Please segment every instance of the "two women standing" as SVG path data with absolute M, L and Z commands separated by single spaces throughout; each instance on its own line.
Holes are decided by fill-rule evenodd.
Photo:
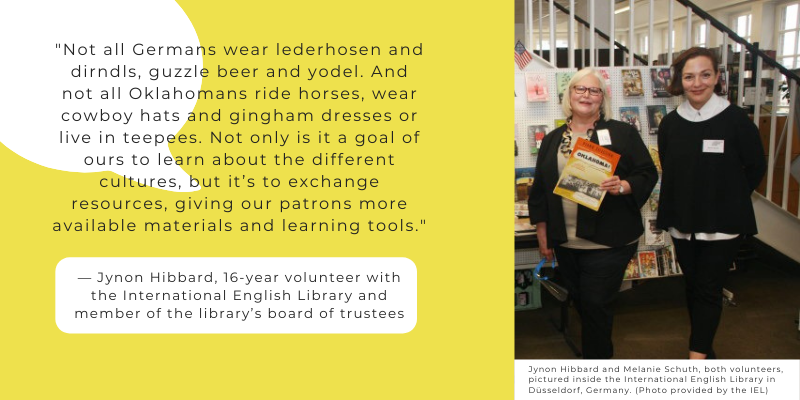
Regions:
M 659 176 L 639 133 L 629 125 L 610 119 L 610 97 L 603 78 L 594 69 L 586 68 L 576 73 L 569 84 L 562 103 L 569 122 L 545 136 L 540 150 L 529 205 L 531 223 L 536 223 L 541 254 L 549 260 L 555 255 L 559 261 L 559 268 L 582 320 L 582 350 L 585 358 L 610 358 L 613 354 L 611 335 L 613 321 L 612 302 L 620 286 L 627 263 L 635 253 L 643 228 L 640 209 L 647 200 Z M 718 60 L 712 50 L 693 48 L 682 53 L 673 64 L 673 79 L 668 88 L 672 95 L 684 95 L 685 101 L 662 120 L 658 130 L 659 153 L 663 172 L 656 226 L 669 232 L 675 246 L 677 260 L 684 274 L 691 327 L 689 359 L 715 358 L 712 344 L 721 315 L 723 282 L 738 250 L 742 236 L 758 233 L 750 195 L 760 182 L 766 170 L 763 150 L 757 128 L 744 111 L 720 96 Z M 614 176 L 604 181 L 600 188 L 608 193 L 597 213 L 552 193 L 578 136 L 620 153 L 621 158 Z

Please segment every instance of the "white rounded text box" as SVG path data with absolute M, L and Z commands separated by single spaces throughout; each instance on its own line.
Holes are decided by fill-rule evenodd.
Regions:
M 407 333 L 415 327 L 417 318 L 416 267 L 408 258 L 65 258 L 56 267 L 56 325 L 65 333 Z

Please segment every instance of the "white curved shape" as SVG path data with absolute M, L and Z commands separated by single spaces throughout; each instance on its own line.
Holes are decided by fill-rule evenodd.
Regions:
M 167 145 L 123 143 L 123 134 L 169 135 L 178 133 L 197 100 L 147 100 L 130 98 L 130 88 L 161 88 L 197 91 L 201 85 L 201 77 L 150 80 L 148 71 L 152 68 L 202 68 L 202 55 L 134 55 L 132 45 L 198 47 L 199 41 L 193 26 L 181 8 L 174 1 L 158 0 L 145 0 L 135 3 L 81 0 L 58 2 L 10 2 L 3 5 L 0 14 L 0 43 L 6 56 L 0 66 L 0 74 L 3 80 L 3 93 L 0 110 L 0 141 L 20 156 L 45 167 L 74 172 L 112 171 L 129 177 L 174 179 L 180 187 L 164 189 L 176 191 L 193 191 L 188 186 L 189 176 L 178 166 L 157 166 L 158 155 L 167 156 L 169 152 Z M 126 70 L 134 69 L 138 78 L 107 77 L 97 78 L 74 77 L 75 69 L 84 67 Z M 68 112 L 66 119 L 85 113 L 98 113 L 102 110 L 109 113 L 128 113 L 131 121 L 100 121 L 88 122 L 64 121 L 62 113 Z M 141 122 L 141 110 L 153 113 L 177 113 L 179 120 L 166 122 Z M 122 156 L 124 165 L 98 165 L 97 160 L 88 165 L 85 156 L 103 157 Z M 91 144 L 60 143 L 60 132 L 68 132 L 75 137 L 85 134 L 90 136 Z M 120 87 L 123 99 L 102 100 L 100 91 Z M 63 100 L 63 90 L 82 91 L 86 97 L 90 88 L 92 98 Z M 150 157 L 150 164 L 146 166 L 132 166 L 132 155 Z M 106 45 L 115 52 L 117 43 L 124 43 L 124 55 L 103 55 Z M 116 136 L 115 144 L 99 143 L 100 131 Z M 65 49 L 73 44 L 76 52 L 84 45 L 87 55 L 69 54 Z

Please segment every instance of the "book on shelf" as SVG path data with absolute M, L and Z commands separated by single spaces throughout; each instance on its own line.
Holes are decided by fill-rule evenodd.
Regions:
M 657 169 L 658 173 L 662 173 L 662 167 L 660 162 L 660 158 L 658 150 L 658 147 L 655 145 L 651 145 L 647 148 L 653 161 Z
M 650 68 L 653 91 L 653 98 L 671 97 L 670 93 L 667 90 L 671 80 L 671 73 L 669 68 Z
M 647 203 L 650 210 L 651 211 L 656 212 L 658 209 L 658 204 L 660 193 L 660 184 L 657 184 L 656 186 L 651 193 L 651 194 L 648 199 Z
M 603 69 L 598 69 L 598 71 L 603 78 L 606 87 L 606 91 L 610 97 L 613 93 L 612 91 L 612 87 L 611 83 L 610 76 L 607 70 Z
M 627 107 L 620 107 L 619 111 L 620 115 L 620 121 L 625 122 L 629 124 L 634 127 L 641 133 L 641 118 L 639 112 L 639 108 L 635 106 L 629 106 Z
M 525 167 L 523 168 L 515 168 L 515 197 L 517 202 L 527 201 L 529 188 L 533 185 L 535 169 L 534 167 Z
M 591 209 L 597 212 L 607 191 L 599 189 L 602 181 L 612 176 L 620 158 L 619 154 L 583 138 L 578 138 L 574 148 L 568 160 L 556 185 L 554 193 Z
M 528 136 L 530 148 L 530 155 L 538 154 L 539 149 L 548 129 L 547 125 L 529 125 L 528 128 Z
M 682 272 L 676 260 L 675 253 L 673 245 L 669 245 L 664 248 L 665 259 L 667 264 L 669 268 L 670 274 L 673 275 L 681 274 Z
M 658 276 L 666 276 L 669 274 L 665 272 L 665 267 L 663 255 L 663 248 L 658 248 L 660 249 L 655 250 L 656 258 L 657 270 Z
M 680 270 L 675 261 L 674 250 L 673 246 L 669 245 L 653 250 L 638 251 L 629 262 L 624 275 L 624 279 L 639 279 L 663 277 L 681 274 Z
M 559 98 L 559 103 L 562 103 L 565 90 L 568 88 L 569 81 L 571 80 L 575 73 L 576 72 L 556 72 L 557 89 Z
M 648 105 L 647 108 L 648 121 L 649 129 L 649 134 L 656 135 L 661 121 L 667 114 L 666 105 Z
M 643 86 L 641 74 L 639 70 L 635 69 L 625 69 L 621 70 L 623 82 L 623 97 L 636 97 L 643 96 Z
M 634 255 L 629 262 L 626 268 L 625 274 L 623 279 L 638 279 L 641 275 L 639 269 L 638 254 L 634 254 Z
M 525 72 L 525 77 L 527 97 L 527 102 L 548 102 L 548 85 L 545 73 L 533 72 Z
M 645 226 L 645 245 L 650 246 L 663 246 L 666 244 L 663 230 L 656 227 L 656 218 L 647 219 Z
M 638 254 L 638 259 L 640 274 L 640 278 L 647 278 L 658 277 L 658 267 L 657 263 L 656 252 L 651 250 L 646 251 L 640 251 Z

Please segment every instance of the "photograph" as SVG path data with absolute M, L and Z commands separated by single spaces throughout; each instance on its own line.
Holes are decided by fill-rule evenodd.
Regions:
M 784 83 L 776 97 L 771 96 L 775 81 L 800 83 L 800 56 L 787 43 L 800 43 L 800 1 L 770 2 L 766 8 L 750 2 L 728 4 L 699 1 L 690 10 L 677 1 L 670 17 L 667 2 L 655 2 L 652 27 L 647 5 L 618 3 L 575 2 L 574 15 L 589 21 L 588 5 L 594 4 L 597 30 L 611 27 L 597 21 L 610 18 L 616 20 L 614 39 L 628 50 L 609 50 L 609 43 L 595 37 L 595 50 L 589 49 L 591 29 L 553 4 L 561 35 L 550 36 L 549 18 L 544 18 L 540 37 L 538 2 L 517 4 L 515 40 L 521 40 L 535 57 L 525 69 L 515 68 L 515 81 L 524 81 L 527 73 L 543 74 L 552 83 L 549 104 L 531 103 L 515 110 L 515 121 L 523 132 L 528 126 L 548 123 L 546 133 L 534 155 L 521 148 L 514 167 L 537 167 L 527 200 L 530 225 L 537 226 L 536 239 L 515 237 L 515 260 L 519 269 L 552 258 L 557 265 L 548 282 L 562 286 L 569 294 L 565 302 L 546 290 L 540 293 L 542 308 L 515 312 L 515 355 L 518 360 L 555 360 L 618 359 L 657 364 L 661 360 L 797 360 L 800 356 L 797 340 L 797 302 L 800 285 L 800 248 L 794 228 L 800 200 L 792 200 L 797 181 L 781 160 L 791 165 L 795 156 L 786 156 L 788 139 L 797 137 L 789 111 L 800 94 Z M 579 138 L 621 153 L 620 161 L 604 186 L 580 172 L 565 174 Z M 584 307 L 597 307 L 584 272 L 613 251 L 614 284 L 608 284 L 608 325 L 596 326 Z M 603 192 L 603 201 L 594 209 L 579 201 L 579 197 L 594 201 Z M 563 320 L 567 327 L 560 331 L 547 324 Z M 756 48 L 763 75 L 756 80 Z M 764 319 L 755 316 L 774 312 L 781 317 Z M 543 17 L 550 15 L 549 3 L 543 2 Z M 768 96 L 750 96 L 761 87 Z M 756 344 L 775 342 L 779 349 Z M 675 35 L 670 40 L 669 20 Z

